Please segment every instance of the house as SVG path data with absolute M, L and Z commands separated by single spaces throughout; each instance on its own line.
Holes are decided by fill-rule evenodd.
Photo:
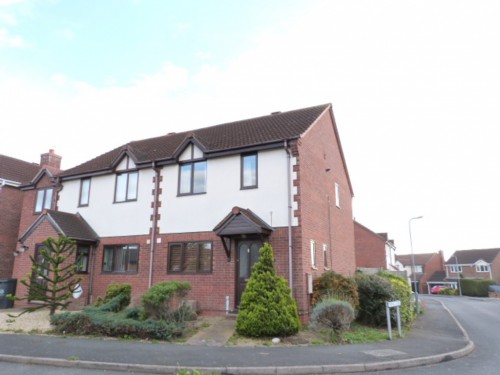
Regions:
M 356 257 L 356 265 L 357 269 L 364 269 L 368 268 L 381 270 L 394 271 L 403 271 L 404 269 L 403 265 L 396 260 L 396 247 L 393 240 L 389 240 L 387 233 L 376 233 L 354 220 L 355 251 Z
M 445 265 L 446 269 L 446 279 L 455 281 L 461 277 L 468 278 L 493 280 L 498 284 L 500 284 L 500 248 L 492 248 L 490 249 L 485 249 L 463 250 L 455 251 L 447 261 Z
M 433 276 L 436 271 L 444 271 L 444 258 L 442 250 L 435 253 L 415 254 L 411 255 L 411 254 L 400 255 L 396 256 L 397 260 L 402 263 L 410 276 L 412 283 L 412 289 L 417 288 L 418 293 L 430 294 L 430 288 L 428 283 L 429 279 Z M 416 272 L 413 275 L 413 264 Z M 414 263 L 413 263 L 412 258 L 414 258 Z
M 46 168 L 56 171 L 50 164 L 55 151 L 51 150 L 48 153 L 42 154 L 40 164 L 31 163 L 0 154 L 0 211 L 1 215 L 0 226 L 0 278 L 9 278 L 12 276 L 14 261 L 13 255 L 17 246 L 24 195 L 21 187 L 30 183 L 40 175 L 43 175 Z
M 29 271 L 28 254 L 35 256 L 43 239 L 65 232 L 77 241 L 84 294 L 77 304 L 93 303 L 98 296 L 103 296 L 109 283 L 131 283 L 133 303 L 137 303 L 150 286 L 161 281 L 174 280 L 190 282 L 192 288 L 187 298 L 204 314 L 220 315 L 238 308 L 241 297 L 263 242 L 269 242 L 274 248 L 277 272 L 288 280 L 303 320 L 307 320 L 311 309 L 312 280 L 330 269 L 345 275 L 353 275 L 355 270 L 354 235 L 352 208 L 353 192 L 331 105 L 327 104 L 177 133 L 130 142 L 57 175 L 50 188 L 54 189 L 55 205 L 33 217 L 35 199 L 47 186 L 40 180 L 25 187 L 30 196 L 25 198 L 19 238 L 26 251 L 15 259 L 14 277 L 20 277 Z M 22 285 L 18 285 L 18 295 L 27 293 Z

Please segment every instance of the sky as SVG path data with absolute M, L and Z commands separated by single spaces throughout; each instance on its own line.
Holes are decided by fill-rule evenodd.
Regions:
M 354 191 L 353 212 L 356 221 L 376 232 L 384 232 L 395 241 L 398 254 L 444 251 L 446 260 L 455 250 L 500 247 L 500 149 L 498 140 L 500 133 L 500 2 L 496 0 L 358 0 L 251 0 L 169 0 L 0 0 L 0 154 L 38 163 L 42 154 L 53 148 L 62 158 L 62 169 L 68 169 L 130 141 L 331 102 Z

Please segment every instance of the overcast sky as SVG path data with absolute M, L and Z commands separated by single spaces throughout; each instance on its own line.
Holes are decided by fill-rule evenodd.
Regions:
M 225 0 L 202 1 L 122 0 L 0 0 L 0 153 L 31 162 L 39 162 L 40 155 L 52 148 L 63 157 L 62 167 L 68 169 L 129 141 L 325 103 L 332 103 L 354 191 L 354 217 L 375 232 L 388 232 L 401 254 L 410 252 L 409 218 L 424 215 L 422 220 L 412 221 L 413 248 L 416 253 L 444 251 L 446 259 L 454 250 L 500 247 L 500 144 L 500 0 L 405 1 Z

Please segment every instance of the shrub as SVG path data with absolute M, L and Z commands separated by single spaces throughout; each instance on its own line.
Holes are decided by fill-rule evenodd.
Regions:
M 324 273 L 318 278 L 314 280 L 313 287 L 312 304 L 314 305 L 324 298 L 330 297 L 348 302 L 355 309 L 357 309 L 359 305 L 359 298 L 356 283 L 354 279 L 346 277 L 333 271 L 329 271 Z
M 440 290 L 439 294 L 442 295 L 458 295 L 458 290 L 453 288 L 446 288 L 441 290 Z
M 331 298 L 326 298 L 321 300 L 314 306 L 311 318 L 311 327 L 314 328 L 319 324 L 323 325 L 331 329 L 330 338 L 332 342 L 339 341 L 342 332 L 348 330 L 352 321 L 355 319 L 355 311 L 351 304 L 345 301 L 338 300 Z
M 55 315 L 51 318 L 51 322 L 56 332 L 65 334 L 88 335 L 97 335 L 102 336 L 147 339 L 169 340 L 175 337 L 181 336 L 183 331 L 183 326 L 172 322 L 158 321 L 150 320 L 140 321 L 124 318 L 116 314 L 110 314 L 99 311 L 87 311 L 76 313 L 63 313 Z
M 175 319 L 171 306 L 173 298 L 177 297 L 181 298 L 187 295 L 191 287 L 189 283 L 172 281 L 164 281 L 166 282 L 161 282 L 154 285 L 143 295 L 141 300 L 145 313 L 146 317 L 156 320 L 168 320 Z M 177 319 L 178 319 L 186 314 L 177 314 Z
M 357 319 L 362 323 L 375 326 L 383 326 L 387 324 L 386 309 L 385 302 L 389 301 L 396 300 L 397 296 L 393 290 L 391 283 L 385 279 L 377 275 L 370 275 L 359 273 L 356 276 L 356 281 L 358 286 L 358 290 L 360 306 Z
M 238 334 L 249 337 L 259 337 L 288 336 L 297 333 L 300 328 L 300 322 L 296 302 L 291 295 L 291 291 L 285 279 L 277 275 L 274 266 L 274 257 L 272 247 L 267 243 L 259 250 L 260 256 L 259 261 L 254 264 L 251 276 L 242 297 L 239 312 L 236 323 L 236 330 Z
M 462 291 L 462 295 L 468 296 L 479 297 L 488 297 L 488 286 L 496 283 L 492 280 L 483 280 L 469 279 L 465 278 L 460 280 L 461 289 Z
M 378 275 L 389 281 L 392 285 L 393 290 L 396 296 L 396 299 L 401 301 L 400 314 L 401 320 L 404 325 L 408 325 L 412 323 L 415 317 L 415 313 L 414 308 L 412 305 L 412 292 L 411 287 L 408 283 L 405 278 L 388 272 L 380 272 Z
M 129 305 L 131 301 L 131 294 L 132 288 L 130 284 L 124 283 L 112 283 L 107 286 L 106 294 L 104 298 L 98 297 L 95 305 L 98 307 L 105 304 L 109 302 L 113 299 L 118 296 L 123 296 L 119 299 L 120 305 L 116 311 L 121 311 Z

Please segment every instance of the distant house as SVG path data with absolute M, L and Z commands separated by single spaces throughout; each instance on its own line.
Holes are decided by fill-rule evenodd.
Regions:
M 288 280 L 303 320 L 307 320 L 311 309 L 311 281 L 327 270 L 353 276 L 355 269 L 354 234 L 352 208 L 353 192 L 331 105 L 327 104 L 286 112 L 277 112 L 270 115 L 136 141 L 123 145 L 57 175 L 55 179 L 44 179 L 25 186 L 26 193 L 19 237 L 28 250 L 16 258 L 14 276 L 19 277 L 29 272 L 28 254 L 35 257 L 45 237 L 63 233 L 77 241 L 84 294 L 78 303 L 88 305 L 104 294 L 109 283 L 131 283 L 133 303 L 137 303 L 150 286 L 161 281 L 173 280 L 190 282 L 192 289 L 187 297 L 202 313 L 216 315 L 237 309 L 254 263 L 258 260 L 258 250 L 265 241 L 274 247 L 277 272 Z M 34 213 L 35 201 L 43 189 L 53 189 L 55 205 Z M 26 291 L 18 284 L 18 295 Z
M 430 289 L 428 283 L 429 280 L 436 271 L 444 271 L 444 259 L 443 252 L 441 251 L 434 253 L 414 254 L 414 258 L 415 274 L 411 273 L 413 272 L 412 254 L 399 255 L 395 257 L 402 263 L 407 271 L 412 283 L 412 288 L 422 294 L 430 294 Z
M 21 214 L 23 210 L 24 187 L 30 184 L 44 175 L 46 170 L 50 170 L 56 172 L 60 166 L 60 157 L 58 166 L 53 163 L 55 154 L 52 149 L 48 153 L 42 154 L 40 164 L 31 163 L 0 154 L 0 212 L 1 216 L 0 223 L 0 278 L 10 278 L 13 272 L 14 258 L 13 254 L 16 254 L 18 235 L 20 228 Z M 53 200 L 47 198 L 46 202 L 38 201 L 44 208 L 49 208 Z M 32 213 L 36 210 L 36 206 L 31 206 L 30 209 Z
M 493 248 L 489 249 L 460 250 L 453 253 L 446 263 L 446 278 L 449 280 L 455 280 L 461 277 L 477 279 L 486 279 L 493 280 L 498 284 L 500 284 L 500 248 Z
M 376 233 L 354 220 L 355 251 L 356 253 L 356 265 L 357 269 L 367 269 L 365 268 L 395 271 L 401 271 L 405 269 L 402 264 L 396 260 L 396 247 L 393 240 L 389 240 L 387 233 Z

